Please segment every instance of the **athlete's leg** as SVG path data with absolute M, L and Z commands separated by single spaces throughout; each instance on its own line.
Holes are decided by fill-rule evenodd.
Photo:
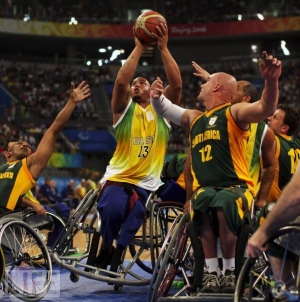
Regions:
M 101 218 L 101 234 L 103 239 L 103 243 L 108 249 L 112 249 L 111 248 L 113 241 L 117 236 L 125 219 L 127 207 L 129 196 L 127 192 L 123 188 L 118 186 L 111 185 L 105 188 L 100 197 L 97 208 L 100 214 Z

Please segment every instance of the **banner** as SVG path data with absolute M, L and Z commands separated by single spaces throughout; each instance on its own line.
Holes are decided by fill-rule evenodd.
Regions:
M 53 153 L 48 162 L 48 166 L 50 166 L 58 168 L 81 168 L 82 166 L 82 155 L 80 154 L 75 154 L 57 153 Z
M 95 38 L 118 39 L 132 39 L 133 35 L 132 30 L 133 24 L 86 24 L 70 25 L 67 23 L 62 23 L 31 21 L 24 22 L 23 20 L 5 19 L 0 19 L 0 32 L 5 33 L 9 33 L 29 35 L 52 36 L 59 37 L 82 38 Z M 269 18 L 262 21 L 258 20 L 233 21 L 229 22 L 200 23 L 190 24 L 168 24 L 169 30 L 169 37 L 177 38 L 219 36 L 226 36 L 271 33 L 291 32 L 300 30 L 300 16 L 295 17 L 277 18 Z

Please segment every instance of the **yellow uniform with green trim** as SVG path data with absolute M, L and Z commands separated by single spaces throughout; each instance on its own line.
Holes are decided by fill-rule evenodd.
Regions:
M 14 210 L 18 201 L 19 197 L 23 195 L 27 192 L 35 185 L 36 181 L 32 176 L 27 167 L 26 158 L 22 160 L 16 161 L 4 164 L 0 168 L 0 206 L 9 210 Z
M 300 155 L 300 142 L 293 140 L 292 136 L 282 135 L 275 135 L 276 146 L 276 150 L 275 157 L 276 158 L 275 167 L 274 178 L 266 202 L 276 202 L 281 192 L 284 187 L 290 180 L 295 171 L 299 161 Z
M 258 185 L 260 180 L 261 166 L 261 149 L 262 143 L 267 131 L 268 127 L 265 122 L 262 122 L 258 123 L 252 123 L 250 127 L 250 136 L 249 136 L 246 148 L 246 159 L 248 163 L 250 175 L 253 181 L 256 194 L 258 191 Z
M 102 186 L 106 180 L 118 182 L 123 182 L 133 184 L 147 190 L 153 191 L 157 190 L 160 184 L 160 177 L 164 162 L 164 158 L 170 131 L 170 126 L 165 119 L 157 115 L 151 103 L 145 109 L 131 100 L 127 106 L 123 114 L 119 120 L 114 126 L 117 146 L 112 158 L 101 181 Z
M 190 141 L 192 160 L 192 168 L 197 181 L 201 187 L 193 194 L 192 207 L 195 212 L 195 219 L 197 220 L 197 212 L 204 212 L 211 213 L 212 209 L 222 207 L 225 213 L 228 224 L 234 234 L 237 234 L 238 228 L 242 225 L 242 221 L 245 211 L 245 205 L 249 209 L 252 201 L 254 192 L 253 187 L 253 182 L 249 174 L 248 165 L 246 159 L 246 148 L 247 140 L 250 134 L 250 130 L 244 131 L 237 126 L 231 115 L 229 102 L 218 106 L 209 111 L 200 114 L 193 122 L 190 129 Z M 245 201 L 240 197 L 245 195 Z

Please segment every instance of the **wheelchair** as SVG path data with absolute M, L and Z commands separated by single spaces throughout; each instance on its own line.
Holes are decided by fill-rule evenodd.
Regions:
M 1 284 L 4 275 L 5 269 L 5 259 L 2 248 L 0 245 L 0 282 Z
M 216 294 L 200 293 L 204 274 L 205 260 L 201 242 L 198 236 L 194 223 L 190 221 L 190 214 L 186 213 L 177 218 L 180 220 L 172 226 L 161 250 L 161 252 L 157 260 L 148 291 L 147 300 L 149 302 L 163 301 L 164 297 L 169 298 L 176 298 L 180 297 L 185 299 L 196 296 L 203 298 L 208 298 L 213 300 L 217 296 L 223 299 L 233 299 L 233 294 Z M 251 211 L 245 215 L 245 222 L 239 231 L 236 249 L 236 255 L 235 259 L 236 265 L 235 273 L 237 277 L 245 260 L 245 250 L 247 241 L 253 230 L 253 224 L 252 217 L 254 210 L 254 203 L 252 203 Z
M 65 232 L 65 220 L 52 211 L 46 211 L 46 215 L 38 215 L 36 212 L 29 208 L 24 208 L 26 209 L 13 211 L 5 214 L 0 217 L 0 225 L 8 220 L 12 220 L 13 221 L 7 229 L 3 231 L 3 236 L 7 237 L 6 241 L 11 243 L 15 240 L 19 245 L 23 244 L 21 239 L 17 238 L 21 236 L 22 232 L 28 232 L 28 238 L 31 237 L 31 232 L 34 231 L 39 237 L 33 236 L 33 243 L 36 239 L 36 244 L 31 243 L 32 247 L 29 254 L 30 258 L 26 259 L 31 262 L 36 260 L 31 269 L 27 269 L 26 274 L 32 276 L 32 280 L 24 284 L 24 288 L 22 288 L 21 281 L 17 279 L 8 282 L 6 281 L 15 278 L 4 274 L 3 288 L 6 293 L 12 293 L 20 299 L 26 301 L 37 301 L 43 298 L 49 290 L 51 274 L 52 274 L 52 265 L 48 265 L 49 259 L 45 256 L 47 250 L 48 254 L 54 246 L 58 235 Z M 23 266 L 22 260 L 18 261 L 16 259 L 16 264 L 13 264 L 11 260 L 7 261 L 12 255 L 11 250 L 5 242 L 3 242 L 5 239 L 1 237 L 1 246 L 5 265 L 2 266 L 5 273 L 5 267 L 11 266 L 10 271 L 14 277 L 18 272 L 16 268 L 22 263 Z M 62 252 L 62 254 L 75 253 L 76 251 L 70 242 Z M 41 285 L 39 289 L 36 285 L 35 278 L 41 278 Z M 40 256 L 31 257 L 31 252 L 35 253 L 39 251 Z M 36 267 L 37 263 L 42 264 L 37 271 Z M 46 250 L 40 243 L 40 239 L 46 248 Z M 8 232 L 12 233 L 10 237 L 7 236 Z M 24 266 L 21 273 L 25 274 Z M 41 246 L 41 250 L 38 249 L 37 246 Z M 8 240 L 11 236 L 13 240 Z M 16 287 L 16 282 L 20 283 Z M 22 224 L 18 222 L 22 220 Z M 23 226 L 27 223 L 27 227 Z M 51 262 L 53 261 L 50 256 Z M 43 276 L 47 273 L 46 277 Z M 43 264 L 44 261 L 46 265 Z
M 247 258 L 241 270 L 236 286 L 234 297 L 234 302 L 243 301 L 300 301 L 300 272 L 299 268 L 300 242 L 300 224 L 296 222 L 281 228 L 272 236 L 268 242 L 269 247 L 268 252 L 263 254 L 257 258 Z
M 48 249 L 43 239 L 29 224 L 22 220 L 22 212 L 11 212 L 0 217 L 0 242 L 1 252 L 0 256 L 1 260 L 0 267 L 4 269 L 0 272 L 2 276 L 2 288 L 5 294 L 12 294 L 19 299 L 25 301 L 39 301 L 46 295 L 50 287 L 52 276 L 52 263 Z
M 91 190 L 79 204 L 71 218 L 68 221 L 65 228 L 66 232 L 58 237 L 55 247 L 52 251 L 54 261 L 62 267 L 70 271 L 70 279 L 74 282 L 78 282 L 80 276 L 113 284 L 115 291 L 121 291 L 123 285 L 141 286 L 150 284 L 150 277 L 153 272 L 156 261 L 164 242 L 170 227 L 183 211 L 183 204 L 172 202 L 160 202 L 155 200 L 154 193 L 150 194 L 145 206 L 146 208 L 144 220 L 142 225 L 139 231 L 124 252 L 117 273 L 102 269 L 93 265 L 96 257 L 101 247 L 101 217 L 97 210 L 98 190 Z M 77 257 L 70 257 L 62 253 L 71 240 L 79 231 L 83 232 L 86 236 L 86 240 L 85 249 L 82 255 Z M 145 277 L 140 271 L 149 274 L 149 278 Z M 125 257 L 128 250 L 127 259 Z

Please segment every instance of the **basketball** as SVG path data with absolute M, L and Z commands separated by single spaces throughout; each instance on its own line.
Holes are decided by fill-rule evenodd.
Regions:
M 149 11 L 142 14 L 137 18 L 134 26 L 134 30 L 135 34 L 140 41 L 150 45 L 155 45 L 157 42 L 151 35 L 152 32 L 156 34 L 157 34 L 156 26 L 159 26 L 161 22 L 162 23 L 167 24 L 165 19 L 160 13 L 153 11 Z

